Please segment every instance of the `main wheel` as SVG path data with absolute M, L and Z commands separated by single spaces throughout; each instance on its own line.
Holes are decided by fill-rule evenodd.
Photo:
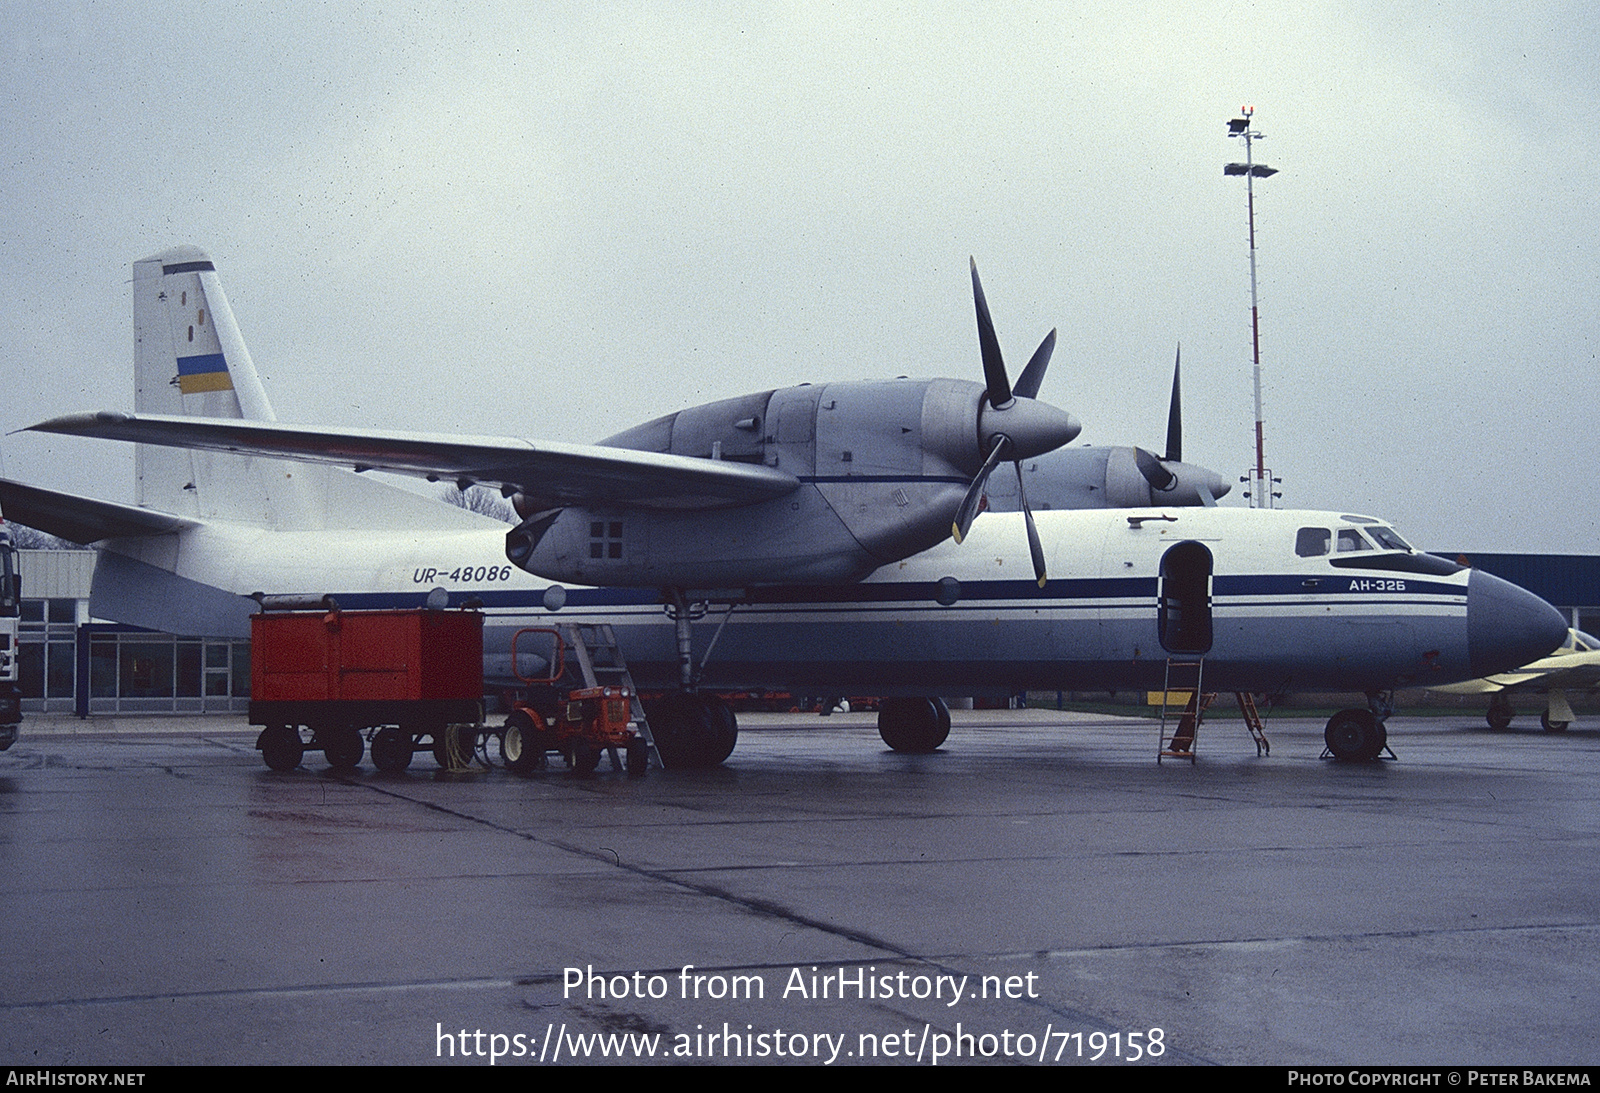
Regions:
M 1514 710 L 1509 701 L 1502 695 L 1496 695 L 1491 701 L 1486 714 L 1486 722 L 1492 730 L 1503 731 L 1509 727 L 1514 717 Z
M 411 736 L 394 727 L 384 727 L 374 735 L 371 742 L 371 756 L 374 766 L 379 770 L 385 772 L 398 772 L 407 768 L 412 760 Z
M 347 725 L 324 727 L 319 733 L 319 738 L 323 743 L 323 751 L 331 768 L 341 771 L 354 770 L 359 764 L 366 748 L 357 727 Z
M 878 716 L 878 728 L 884 743 L 897 752 L 912 753 L 929 753 L 938 749 L 947 739 L 951 724 L 949 710 L 942 700 L 934 698 L 890 698 L 881 703 Z
M 1343 761 L 1364 762 L 1376 760 L 1386 743 L 1386 730 L 1371 712 L 1365 710 L 1347 709 L 1334 715 L 1327 724 L 1325 731 L 1325 743 L 1335 758 Z
M 737 741 L 737 724 L 733 709 L 717 696 L 678 692 L 646 704 L 646 715 L 664 766 L 669 770 L 709 768 L 720 764 L 732 753 Z
M 1548 709 L 1542 712 L 1540 717 L 1541 725 L 1546 732 L 1564 732 L 1570 727 L 1570 722 L 1552 720 Z
M 299 766 L 303 755 L 304 748 L 296 728 L 285 725 L 275 725 L 265 728 L 258 738 L 257 745 L 267 766 L 274 771 L 284 772 L 293 770 Z
M 714 695 L 701 695 L 709 723 L 709 732 L 703 755 L 704 765 L 708 768 L 722 764 L 731 754 L 737 744 L 737 721 L 735 712 L 727 702 Z

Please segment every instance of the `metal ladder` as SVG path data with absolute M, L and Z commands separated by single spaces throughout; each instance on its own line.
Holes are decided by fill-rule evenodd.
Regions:
M 1264 728 L 1253 696 L 1247 692 L 1234 692 L 1243 719 L 1256 745 L 1258 756 L 1270 755 L 1270 744 L 1264 733 Z
M 563 623 L 557 627 L 560 637 L 572 651 L 585 687 L 599 687 L 614 685 L 625 687 L 630 697 L 632 719 L 637 726 L 640 736 L 646 741 L 651 760 L 659 770 L 664 767 L 636 687 L 611 624 Z M 613 754 L 612 763 L 617 764 L 617 757 Z
M 1196 740 L 1199 726 L 1205 711 L 1215 696 L 1203 694 L 1202 687 L 1204 657 L 1180 660 L 1168 657 L 1162 700 L 1162 712 L 1158 753 L 1158 764 L 1165 758 L 1182 758 L 1194 763 Z M 1179 681 L 1179 688 L 1184 689 L 1184 678 L 1192 675 L 1193 683 L 1189 698 L 1170 733 L 1168 729 L 1170 704 L 1169 699 L 1174 681 L 1175 668 Z

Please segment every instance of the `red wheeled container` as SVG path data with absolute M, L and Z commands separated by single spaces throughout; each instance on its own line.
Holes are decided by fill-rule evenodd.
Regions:
M 265 726 L 256 744 L 269 768 L 293 770 L 307 748 L 323 750 L 331 767 L 353 769 L 364 754 L 362 732 L 370 729 L 373 764 L 380 770 L 404 770 L 417 746 L 429 743 L 442 767 L 472 754 L 483 718 L 482 617 L 480 612 L 432 610 L 344 611 L 335 608 L 310 611 L 264 611 L 252 616 L 252 697 L 249 708 L 250 723 Z

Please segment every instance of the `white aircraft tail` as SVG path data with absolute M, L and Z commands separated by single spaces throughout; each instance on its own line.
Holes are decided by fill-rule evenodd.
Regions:
M 394 485 L 330 467 L 150 445 L 136 445 L 136 499 L 139 506 L 196 520 L 219 520 L 281 530 L 440 528 L 481 528 L 498 522 L 430 499 Z M 135 411 L 141 413 L 271 421 L 277 420 L 208 253 L 183 245 L 134 263 Z

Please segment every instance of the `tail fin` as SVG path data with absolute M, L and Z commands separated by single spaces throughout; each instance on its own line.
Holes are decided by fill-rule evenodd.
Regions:
M 135 411 L 151 413 L 274 420 L 274 416 L 208 254 L 196 247 L 178 247 L 134 263 Z M 139 505 L 191 518 L 266 520 L 271 510 L 263 483 L 247 462 L 203 453 L 141 445 L 136 447 L 136 500 Z
M 196 247 L 177 247 L 134 264 L 134 308 L 137 412 L 262 420 L 276 420 L 209 256 Z
M 141 506 L 195 520 L 217 519 L 283 530 L 317 530 L 329 528 L 480 527 L 486 519 L 406 490 L 331 467 L 136 444 L 136 502 Z M 135 410 L 141 413 L 272 421 L 277 420 L 209 255 L 199 248 L 182 245 L 134 263 Z

